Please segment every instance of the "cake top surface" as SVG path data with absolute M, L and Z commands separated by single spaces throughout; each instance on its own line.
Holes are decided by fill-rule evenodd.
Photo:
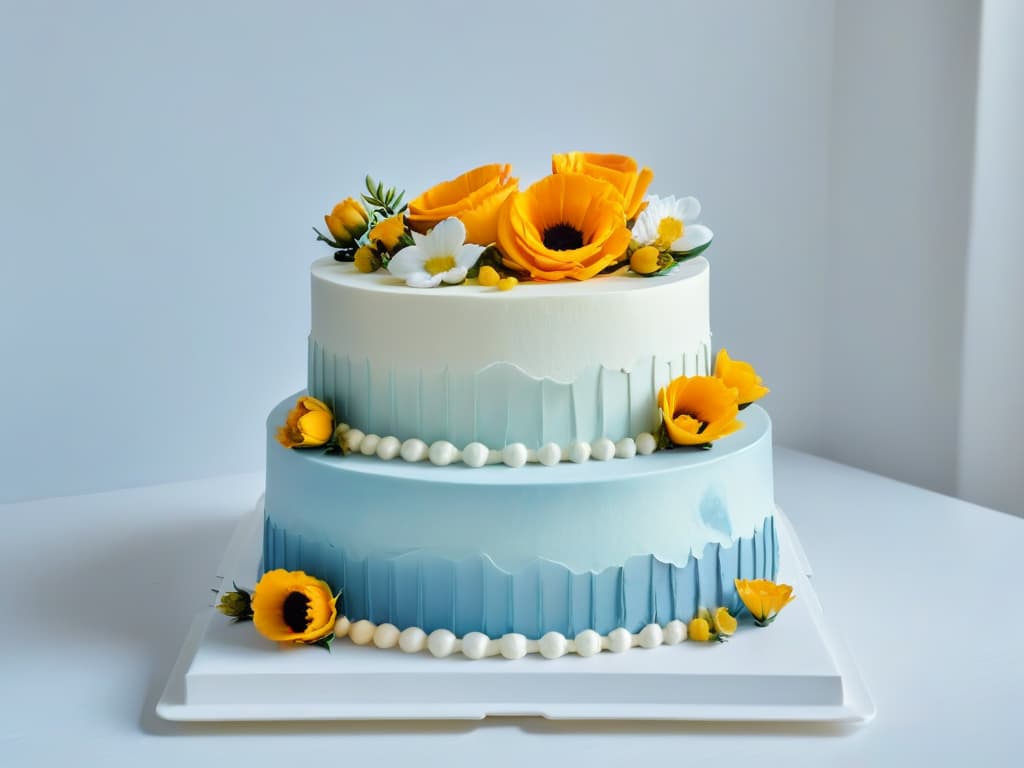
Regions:
M 445 286 L 439 290 L 414 292 L 417 297 L 422 296 L 429 300 L 449 300 L 453 298 L 464 300 L 520 300 L 537 298 L 570 300 L 576 297 L 609 296 L 634 293 L 638 291 L 655 292 L 708 273 L 709 265 L 705 258 L 698 257 L 682 263 L 676 268 L 653 279 L 644 278 L 630 271 L 624 266 L 615 272 L 596 279 L 582 281 L 566 280 L 553 282 L 543 281 L 530 281 L 519 284 L 514 291 L 497 292 L 491 287 L 480 285 L 476 280 Z M 383 269 L 367 274 L 360 272 L 353 264 L 340 262 L 332 258 L 321 258 L 314 262 L 311 268 L 313 278 L 337 286 L 384 295 L 410 296 L 410 290 L 405 281 Z

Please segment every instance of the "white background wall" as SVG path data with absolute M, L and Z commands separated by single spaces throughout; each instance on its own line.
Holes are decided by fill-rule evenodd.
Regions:
M 955 448 L 937 411 L 960 393 L 952 382 L 919 399 L 936 372 L 956 373 L 959 345 L 950 312 L 962 297 L 943 274 L 965 270 L 978 2 L 849 4 L 816 1 L 478 4 L 394 2 L 376 17 L 367 5 L 320 3 L 263 8 L 251 3 L 106 4 L 7 4 L 0 7 L 0 395 L 6 439 L 0 441 L 0 500 L 66 494 L 261 468 L 266 411 L 304 383 L 309 261 L 323 253 L 309 230 L 339 198 L 357 192 L 366 171 L 415 192 L 476 164 L 509 160 L 525 182 L 546 173 L 551 152 L 578 149 L 628 152 L 656 170 L 652 192 L 699 195 L 714 231 L 712 317 L 716 345 L 756 362 L 774 391 L 769 402 L 779 441 L 947 491 Z

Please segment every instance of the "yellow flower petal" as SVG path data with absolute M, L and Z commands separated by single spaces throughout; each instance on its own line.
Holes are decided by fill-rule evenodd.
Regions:
M 739 405 L 745 405 L 755 401 L 767 394 L 770 390 L 762 385 L 762 379 L 750 364 L 743 361 L 731 359 L 724 348 L 717 353 L 714 373 L 715 377 L 721 379 L 726 386 L 737 390 Z

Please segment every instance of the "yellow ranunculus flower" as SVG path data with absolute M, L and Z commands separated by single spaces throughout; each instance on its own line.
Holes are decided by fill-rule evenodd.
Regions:
M 644 195 L 653 177 L 653 172 L 648 167 L 638 171 L 638 165 L 634 159 L 624 155 L 577 152 L 552 155 L 552 171 L 557 174 L 566 173 L 581 173 L 610 183 L 618 191 L 627 220 L 633 220 L 646 206 Z
M 551 175 L 530 186 L 526 191 L 511 195 L 503 206 L 498 223 L 498 246 L 505 266 L 514 271 L 528 274 L 535 280 L 553 281 L 565 279 L 586 280 L 624 259 L 631 237 L 617 192 L 610 184 L 586 175 L 566 173 Z
M 267 638 L 280 642 L 313 643 L 332 633 L 337 616 L 336 599 L 327 583 L 303 572 L 277 569 L 265 573 L 255 587 L 252 598 L 252 617 L 256 629 Z
M 708 642 L 713 639 L 710 624 L 705 618 L 699 617 L 695 617 L 688 623 L 687 632 L 687 637 L 691 640 L 702 642 Z
M 773 621 L 781 610 L 795 598 L 790 585 L 776 583 L 763 579 L 750 580 L 744 579 L 736 579 L 734 583 L 738 594 L 743 603 L 750 612 L 758 626 L 765 626 Z
M 402 214 L 397 214 L 381 221 L 374 226 L 369 232 L 368 239 L 372 242 L 380 242 L 389 253 L 393 251 L 398 244 L 400 238 L 405 232 L 405 222 Z
M 762 386 L 762 379 L 750 364 L 743 361 L 731 359 L 724 348 L 718 352 L 715 365 L 714 376 L 722 380 L 727 387 L 734 388 L 738 391 L 738 405 L 744 406 L 754 402 L 770 392 L 769 388 Z
M 689 377 L 683 376 L 674 380 L 666 387 L 659 391 L 658 400 L 669 439 L 676 445 L 704 445 L 732 433 L 743 427 L 743 423 L 737 420 L 738 407 L 736 390 L 729 388 L 718 378 L 702 376 Z
M 367 231 L 369 216 L 361 202 L 353 198 L 347 198 L 335 206 L 330 214 L 325 215 L 325 223 L 338 244 L 342 246 L 350 246 Z
M 326 404 L 315 398 L 308 396 L 303 396 L 298 398 L 295 406 L 289 413 L 285 424 L 278 429 L 276 438 L 285 448 L 304 447 L 317 447 L 325 444 L 332 438 L 334 426 L 333 414 Z
M 511 166 L 507 164 L 492 164 L 479 167 L 449 181 L 441 182 L 408 203 L 407 218 L 410 228 L 424 234 L 446 218 L 455 217 L 461 220 L 466 230 L 465 242 L 485 246 L 494 243 L 496 239 L 498 214 L 504 202 L 518 187 L 518 179 L 511 178 Z

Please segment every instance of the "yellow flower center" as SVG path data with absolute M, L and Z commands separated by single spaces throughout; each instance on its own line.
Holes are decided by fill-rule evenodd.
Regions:
M 438 256 L 427 259 L 424 265 L 425 269 L 431 276 L 446 272 L 452 269 L 456 266 L 455 258 L 451 255 L 445 256 Z
M 666 217 L 661 219 L 658 225 L 658 237 L 655 244 L 659 249 L 666 249 L 670 248 L 672 244 L 682 236 L 684 231 L 684 225 L 682 221 L 673 217 Z

